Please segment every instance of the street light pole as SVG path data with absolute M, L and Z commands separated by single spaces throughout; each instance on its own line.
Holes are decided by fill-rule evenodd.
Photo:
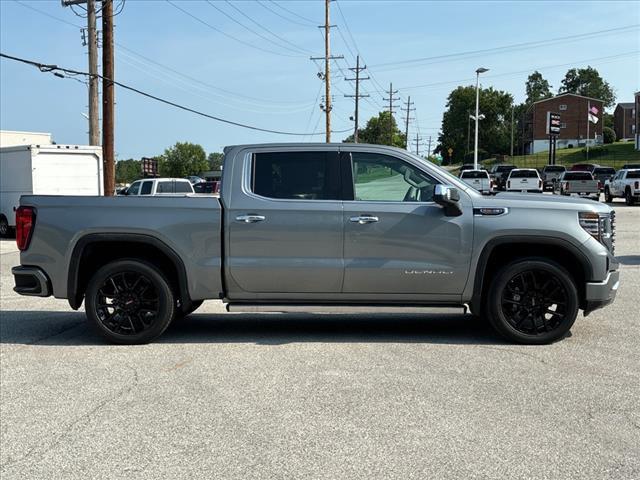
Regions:
M 476 70 L 476 95 L 475 118 L 475 132 L 474 155 L 474 169 L 477 170 L 478 168 L 478 140 L 479 118 L 479 75 L 489 70 L 486 68 L 481 67 Z

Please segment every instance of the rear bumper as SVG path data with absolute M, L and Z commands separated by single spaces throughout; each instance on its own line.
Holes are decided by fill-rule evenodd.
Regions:
M 585 316 L 597 309 L 602 308 L 613 302 L 616 296 L 619 285 L 619 271 L 609 272 L 605 280 L 601 282 L 587 282 L 585 290 L 585 303 L 584 314 Z
M 45 272 L 37 267 L 17 266 L 12 268 L 12 273 L 14 277 L 15 284 L 14 291 L 20 295 L 31 296 L 47 297 L 52 294 L 51 283 Z

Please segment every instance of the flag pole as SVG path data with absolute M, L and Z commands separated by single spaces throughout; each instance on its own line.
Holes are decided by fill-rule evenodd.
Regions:
M 590 100 L 588 100 L 588 109 L 587 122 L 586 143 L 586 158 L 588 162 L 589 156 L 589 144 L 590 138 L 589 134 L 590 120 L 590 108 L 591 110 L 590 104 Z

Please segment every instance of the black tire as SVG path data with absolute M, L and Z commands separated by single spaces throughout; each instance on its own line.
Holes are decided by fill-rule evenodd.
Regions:
M 174 316 L 175 302 L 174 294 L 162 272 L 152 265 L 143 261 L 126 259 L 112 262 L 99 269 L 89 281 L 85 298 L 85 306 L 87 317 L 99 333 L 111 342 L 119 344 L 142 344 L 150 342 L 161 335 L 166 329 Z
M 11 230 L 10 226 L 9 226 L 7 218 L 3 215 L 0 215 L 0 236 L 1 238 L 5 238 L 10 236 Z
M 573 278 L 563 267 L 549 260 L 538 258 L 524 258 L 512 262 L 501 269 L 495 276 L 490 288 L 485 307 L 487 317 L 496 331 L 509 340 L 517 343 L 535 345 L 551 343 L 565 337 L 575 322 L 579 306 L 578 292 Z
M 631 193 L 630 187 L 625 190 L 625 201 L 626 205 L 630 206 L 634 205 L 635 201 Z
M 203 300 L 199 300 L 195 301 L 190 301 L 180 308 L 176 307 L 174 314 L 174 320 L 178 320 L 182 319 L 186 317 L 195 311 L 203 304 Z
M 610 192 L 610 190 L 609 188 L 605 188 L 604 195 L 605 193 L 605 202 L 608 203 L 613 203 L 613 197 Z

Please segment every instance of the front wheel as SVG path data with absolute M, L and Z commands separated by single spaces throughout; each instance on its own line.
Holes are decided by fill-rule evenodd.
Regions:
M 578 292 L 575 283 L 569 273 L 558 264 L 544 259 L 531 258 L 517 260 L 507 265 L 498 272 L 490 286 L 488 298 L 485 306 L 488 318 L 494 328 L 507 339 L 521 344 L 547 344 L 563 338 L 570 330 L 576 319 L 579 306 Z
M 613 203 L 613 196 L 611 195 L 610 190 L 609 188 L 605 188 L 605 202 L 608 203 Z
M 7 219 L 4 215 L 0 215 L 0 237 L 4 238 L 8 236 L 9 236 L 10 231 L 10 227 L 8 223 Z
M 627 188 L 625 192 L 625 204 L 629 206 L 634 205 L 635 201 L 631 193 L 631 190 Z
M 105 265 L 96 272 L 89 282 L 86 293 L 85 306 L 87 316 L 97 331 L 111 342 L 121 344 L 141 344 L 150 342 L 162 334 L 168 326 L 174 314 L 175 299 L 168 282 L 162 273 L 152 265 L 139 260 L 118 260 Z

